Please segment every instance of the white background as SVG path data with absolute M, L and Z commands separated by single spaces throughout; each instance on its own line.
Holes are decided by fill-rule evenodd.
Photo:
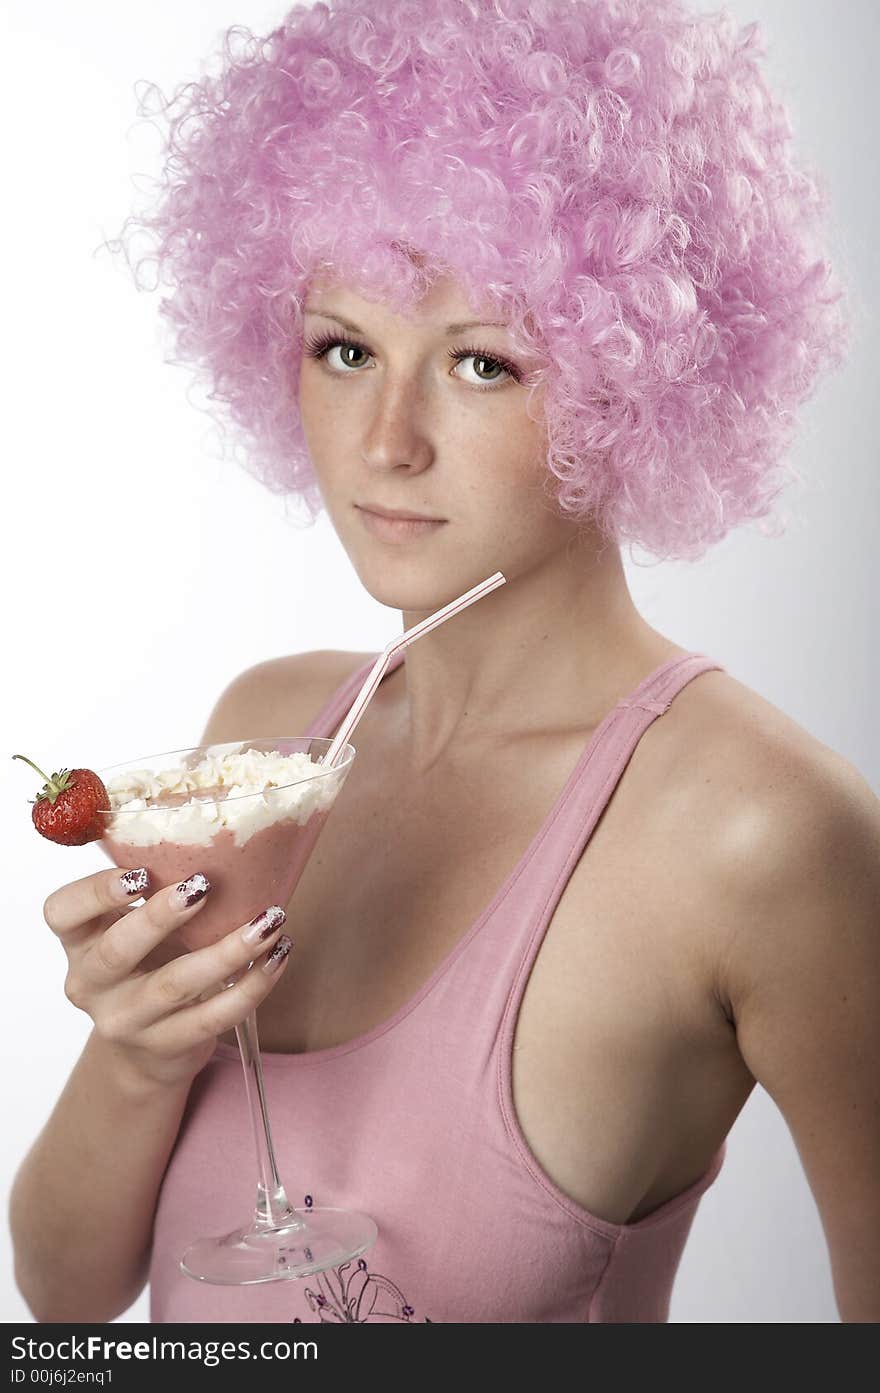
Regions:
M 221 464 L 209 420 L 187 401 L 188 371 L 163 365 L 156 296 L 136 293 L 124 265 L 95 248 L 118 231 L 134 197 L 133 177 L 156 172 L 157 133 L 136 122 L 135 81 L 156 80 L 167 95 L 179 82 L 196 77 L 222 30 L 237 22 L 267 33 L 285 10 L 264 0 L 154 0 L 152 4 L 6 0 L 0 49 L 3 152 L 3 442 L 2 581 L 5 670 L 0 692 L 0 812 L 5 860 L 2 925 L 5 936 L 2 1185 L 5 1194 L 21 1158 L 48 1115 L 88 1032 L 89 1021 L 63 998 L 64 956 L 40 915 L 50 889 L 106 865 L 98 848 L 60 849 L 33 833 L 28 802 L 36 792 L 27 767 L 8 756 L 25 752 L 46 770 L 78 763 L 94 767 L 195 741 L 219 691 L 236 672 L 265 657 L 317 648 L 380 649 L 400 628 L 400 615 L 375 603 L 361 588 L 326 519 L 310 530 L 234 464 Z M 857 766 L 877 792 L 880 784 L 876 711 L 876 635 L 868 614 L 878 594 L 872 557 L 878 512 L 875 362 L 869 330 L 861 329 L 849 364 L 809 404 L 793 459 L 809 483 L 785 496 L 792 521 L 784 538 L 767 540 L 748 530 L 733 535 L 700 563 L 628 568 L 633 594 L 646 618 L 678 644 L 713 655 L 731 672 Z M 699 1209 L 674 1291 L 672 1320 L 703 1322 L 832 1322 L 838 1320 L 820 1221 L 787 1126 L 759 1086 L 730 1133 L 726 1165 Z M 790 102 L 801 149 L 827 176 L 847 265 L 869 326 L 876 310 L 877 171 L 872 137 L 877 10 L 873 0 L 736 0 L 726 6 L 743 22 L 759 18 L 768 36 L 770 77 Z M 0 1320 L 30 1318 L 14 1282 L 6 1234 L 0 1262 Z M 147 1319 L 146 1294 L 121 1320 Z

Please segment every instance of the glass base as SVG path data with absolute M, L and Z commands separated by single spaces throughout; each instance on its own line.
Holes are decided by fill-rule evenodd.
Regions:
M 360 1255 L 372 1245 L 379 1233 L 375 1222 L 366 1215 L 353 1211 L 330 1207 L 294 1209 L 286 1222 L 272 1227 L 239 1229 L 218 1238 L 199 1239 L 186 1250 L 180 1262 L 181 1270 L 188 1276 L 199 1281 L 224 1285 L 243 1285 L 304 1277 L 341 1264 Z

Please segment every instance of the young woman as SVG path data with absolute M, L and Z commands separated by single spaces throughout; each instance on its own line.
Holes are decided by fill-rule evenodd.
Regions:
M 238 925 L 215 947 L 182 953 L 174 932 L 206 899 L 181 903 L 174 887 L 125 883 L 110 869 L 56 889 L 43 910 L 69 955 L 68 996 L 94 1019 L 93 1035 L 16 1182 L 11 1213 L 20 1288 L 39 1320 L 112 1320 L 150 1280 L 154 1321 L 662 1321 L 695 1208 L 721 1167 L 727 1134 L 758 1079 L 786 1116 L 822 1216 L 842 1320 L 877 1320 L 880 1242 L 877 985 L 878 801 L 855 769 L 705 655 L 691 653 L 644 622 L 627 591 L 621 545 L 693 560 L 736 525 L 766 517 L 783 484 L 796 409 L 845 348 L 841 292 L 816 244 L 820 196 L 788 152 L 789 129 L 759 70 L 760 33 L 666 0 L 381 0 L 295 7 L 266 40 L 227 41 L 221 73 L 185 87 L 172 104 L 166 180 L 158 206 L 139 220 L 154 233 L 180 357 L 199 364 L 248 444 L 248 463 L 269 486 L 325 507 L 364 588 L 409 626 L 498 569 L 508 583 L 417 644 L 389 671 L 358 730 L 356 764 L 286 915 L 236 988 L 210 993 L 254 955 Z M 356 1207 L 377 1219 L 380 1237 L 364 1258 L 305 1281 L 226 1289 L 189 1281 L 177 1264 L 190 1239 L 239 1223 L 254 1164 L 232 1028 L 256 1004 L 277 1148 L 305 1189 L 295 1203 Z M 213 742 L 282 731 L 333 734 L 375 655 L 326 651 L 263 662 L 230 681 L 199 738 Z M 75 1265 L 58 1246 L 59 1194 Z

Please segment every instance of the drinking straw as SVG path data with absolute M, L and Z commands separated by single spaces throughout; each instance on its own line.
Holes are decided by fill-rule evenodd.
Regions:
M 388 665 L 395 655 L 414 641 L 502 584 L 506 583 L 506 577 L 500 572 L 496 572 L 485 580 L 422 621 L 388 644 L 378 657 L 342 723 L 331 745 L 319 762 L 333 766 L 341 750 L 356 727 L 377 688 Z

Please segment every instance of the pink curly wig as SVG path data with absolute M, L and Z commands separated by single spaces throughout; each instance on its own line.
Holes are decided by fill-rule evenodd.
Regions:
M 820 371 L 844 362 L 848 337 L 845 292 L 817 242 L 828 200 L 818 179 L 791 161 L 791 121 L 766 86 L 757 58 L 767 50 L 758 24 L 741 29 L 728 14 L 694 14 L 676 0 L 385 0 L 338 0 L 294 7 L 264 40 L 239 25 L 225 32 L 220 72 L 183 86 L 157 110 L 169 123 L 160 198 L 130 222 L 149 234 L 159 281 L 173 288 L 159 309 L 175 331 L 176 361 L 195 364 L 246 446 L 246 467 L 274 492 L 299 494 L 314 520 L 322 505 L 299 419 L 296 391 L 302 351 L 302 308 L 311 276 L 328 270 L 407 315 L 436 274 L 455 274 L 474 306 L 489 306 L 509 321 L 513 344 L 541 362 L 529 381 L 545 388 L 548 482 L 563 514 L 593 521 L 617 544 L 639 545 L 661 559 L 696 559 L 738 523 L 766 517 L 783 486 L 799 474 L 782 459 L 795 431 L 795 408 L 811 394 Z

